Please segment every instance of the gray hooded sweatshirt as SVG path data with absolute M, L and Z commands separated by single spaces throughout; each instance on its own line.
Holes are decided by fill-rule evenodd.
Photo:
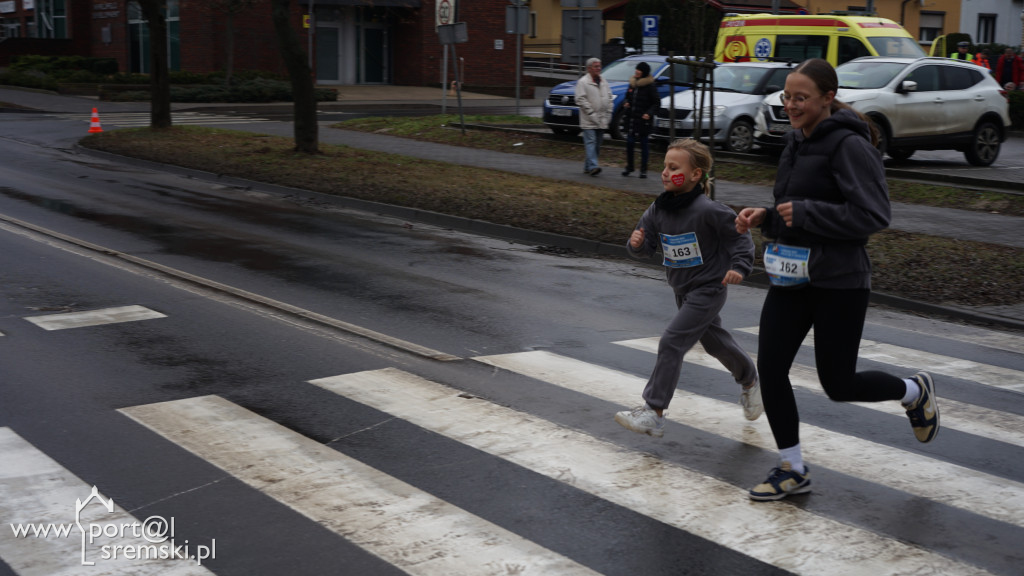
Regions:
M 673 252 L 672 243 L 676 244 L 677 256 L 666 264 L 667 279 L 675 294 L 682 296 L 699 287 L 710 284 L 721 286 L 721 282 L 729 270 L 735 270 L 745 277 L 752 271 L 754 246 L 749 233 L 739 234 L 735 228 L 736 213 L 728 207 L 705 196 L 702 186 L 694 189 L 692 200 L 687 205 L 672 209 L 664 207 L 667 203 L 661 201 L 665 194 L 645 211 L 636 227 L 645 229 L 645 243 L 635 251 L 627 240 L 627 254 L 636 259 L 649 259 L 664 246 L 661 235 L 667 235 L 678 240 L 669 239 L 669 250 Z M 697 246 L 690 242 L 690 233 Z M 668 255 L 663 254 L 663 263 Z

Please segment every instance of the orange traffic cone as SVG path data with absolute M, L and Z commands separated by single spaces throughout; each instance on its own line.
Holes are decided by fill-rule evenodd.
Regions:
M 99 133 L 103 132 L 100 122 L 98 114 L 97 108 L 92 108 L 92 115 L 90 124 L 89 133 Z

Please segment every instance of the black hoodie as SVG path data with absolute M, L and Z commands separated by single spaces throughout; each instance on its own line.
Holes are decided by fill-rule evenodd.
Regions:
M 783 244 L 810 247 L 809 271 L 810 285 L 824 288 L 849 289 L 870 288 L 871 265 L 865 247 L 869 236 L 888 227 L 891 214 L 887 185 L 881 156 L 871 143 L 869 125 L 851 110 L 840 109 L 818 124 L 810 136 L 805 138 L 799 129 L 787 135 L 786 146 L 781 156 L 774 191 L 775 205 L 793 202 L 793 227 L 788 227 L 773 207 L 769 209 L 762 227 L 763 234 Z

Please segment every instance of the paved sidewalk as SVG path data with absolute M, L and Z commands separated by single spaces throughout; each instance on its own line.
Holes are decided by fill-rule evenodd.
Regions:
M 605 187 L 657 195 L 662 191 L 657 173 L 645 180 L 620 176 L 623 149 L 610 146 L 602 150 L 603 173 L 596 177 L 583 174 L 583 148 L 580 144 L 579 160 L 564 160 L 423 142 L 386 135 L 332 129 L 322 122 L 319 133 L 321 142 L 489 169 L 563 180 L 579 184 Z M 1024 248 L 1024 218 L 1004 215 L 897 203 L 893 203 L 891 228 L 902 231 Z M 88 113 L 97 104 L 95 99 L 13 90 L 0 87 L 0 101 L 52 112 Z M 347 98 L 364 98 L 366 103 L 407 102 L 414 99 L 419 102 L 440 103 L 439 89 L 389 87 L 346 87 Z M 715 199 L 732 206 L 762 206 L 771 204 L 771 187 L 720 181 L 716 185 Z M 294 137 L 292 124 L 282 122 L 245 125 L 232 125 L 233 129 L 290 137 Z M 982 313 L 1009 319 L 1024 324 L 1024 302 L 1017 305 L 976 309 Z M 147 111 L 148 103 L 105 103 L 101 104 L 106 112 Z M 496 105 L 514 104 L 514 99 L 476 95 L 472 97 L 464 95 L 466 101 Z M 174 104 L 174 110 L 196 108 L 194 104 Z M 245 105 L 220 105 L 243 112 Z M 523 105 L 538 105 L 537 101 L 523 100 Z

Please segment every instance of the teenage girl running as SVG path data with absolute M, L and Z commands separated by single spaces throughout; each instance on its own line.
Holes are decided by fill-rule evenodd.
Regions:
M 775 500 L 810 491 L 810 475 L 803 461 L 799 437 L 799 416 L 788 372 L 805 337 L 813 326 L 816 367 L 821 384 L 831 400 L 845 402 L 902 401 L 918 441 L 931 442 L 940 426 L 932 376 L 922 371 L 907 379 L 876 371 L 856 372 L 858 353 L 870 292 L 871 265 L 865 248 L 869 236 L 888 227 L 890 216 L 888 192 L 881 156 L 874 146 L 872 128 L 863 116 L 834 98 L 839 85 L 835 70 L 823 59 L 803 61 L 786 79 L 783 101 L 793 127 L 781 156 L 774 189 L 775 205 L 770 208 L 743 208 L 735 220 L 736 230 L 741 233 L 759 225 L 767 242 L 763 261 L 772 283 L 765 299 L 760 318 L 758 361 L 764 407 L 782 460 L 765 481 L 749 491 L 753 500 Z

